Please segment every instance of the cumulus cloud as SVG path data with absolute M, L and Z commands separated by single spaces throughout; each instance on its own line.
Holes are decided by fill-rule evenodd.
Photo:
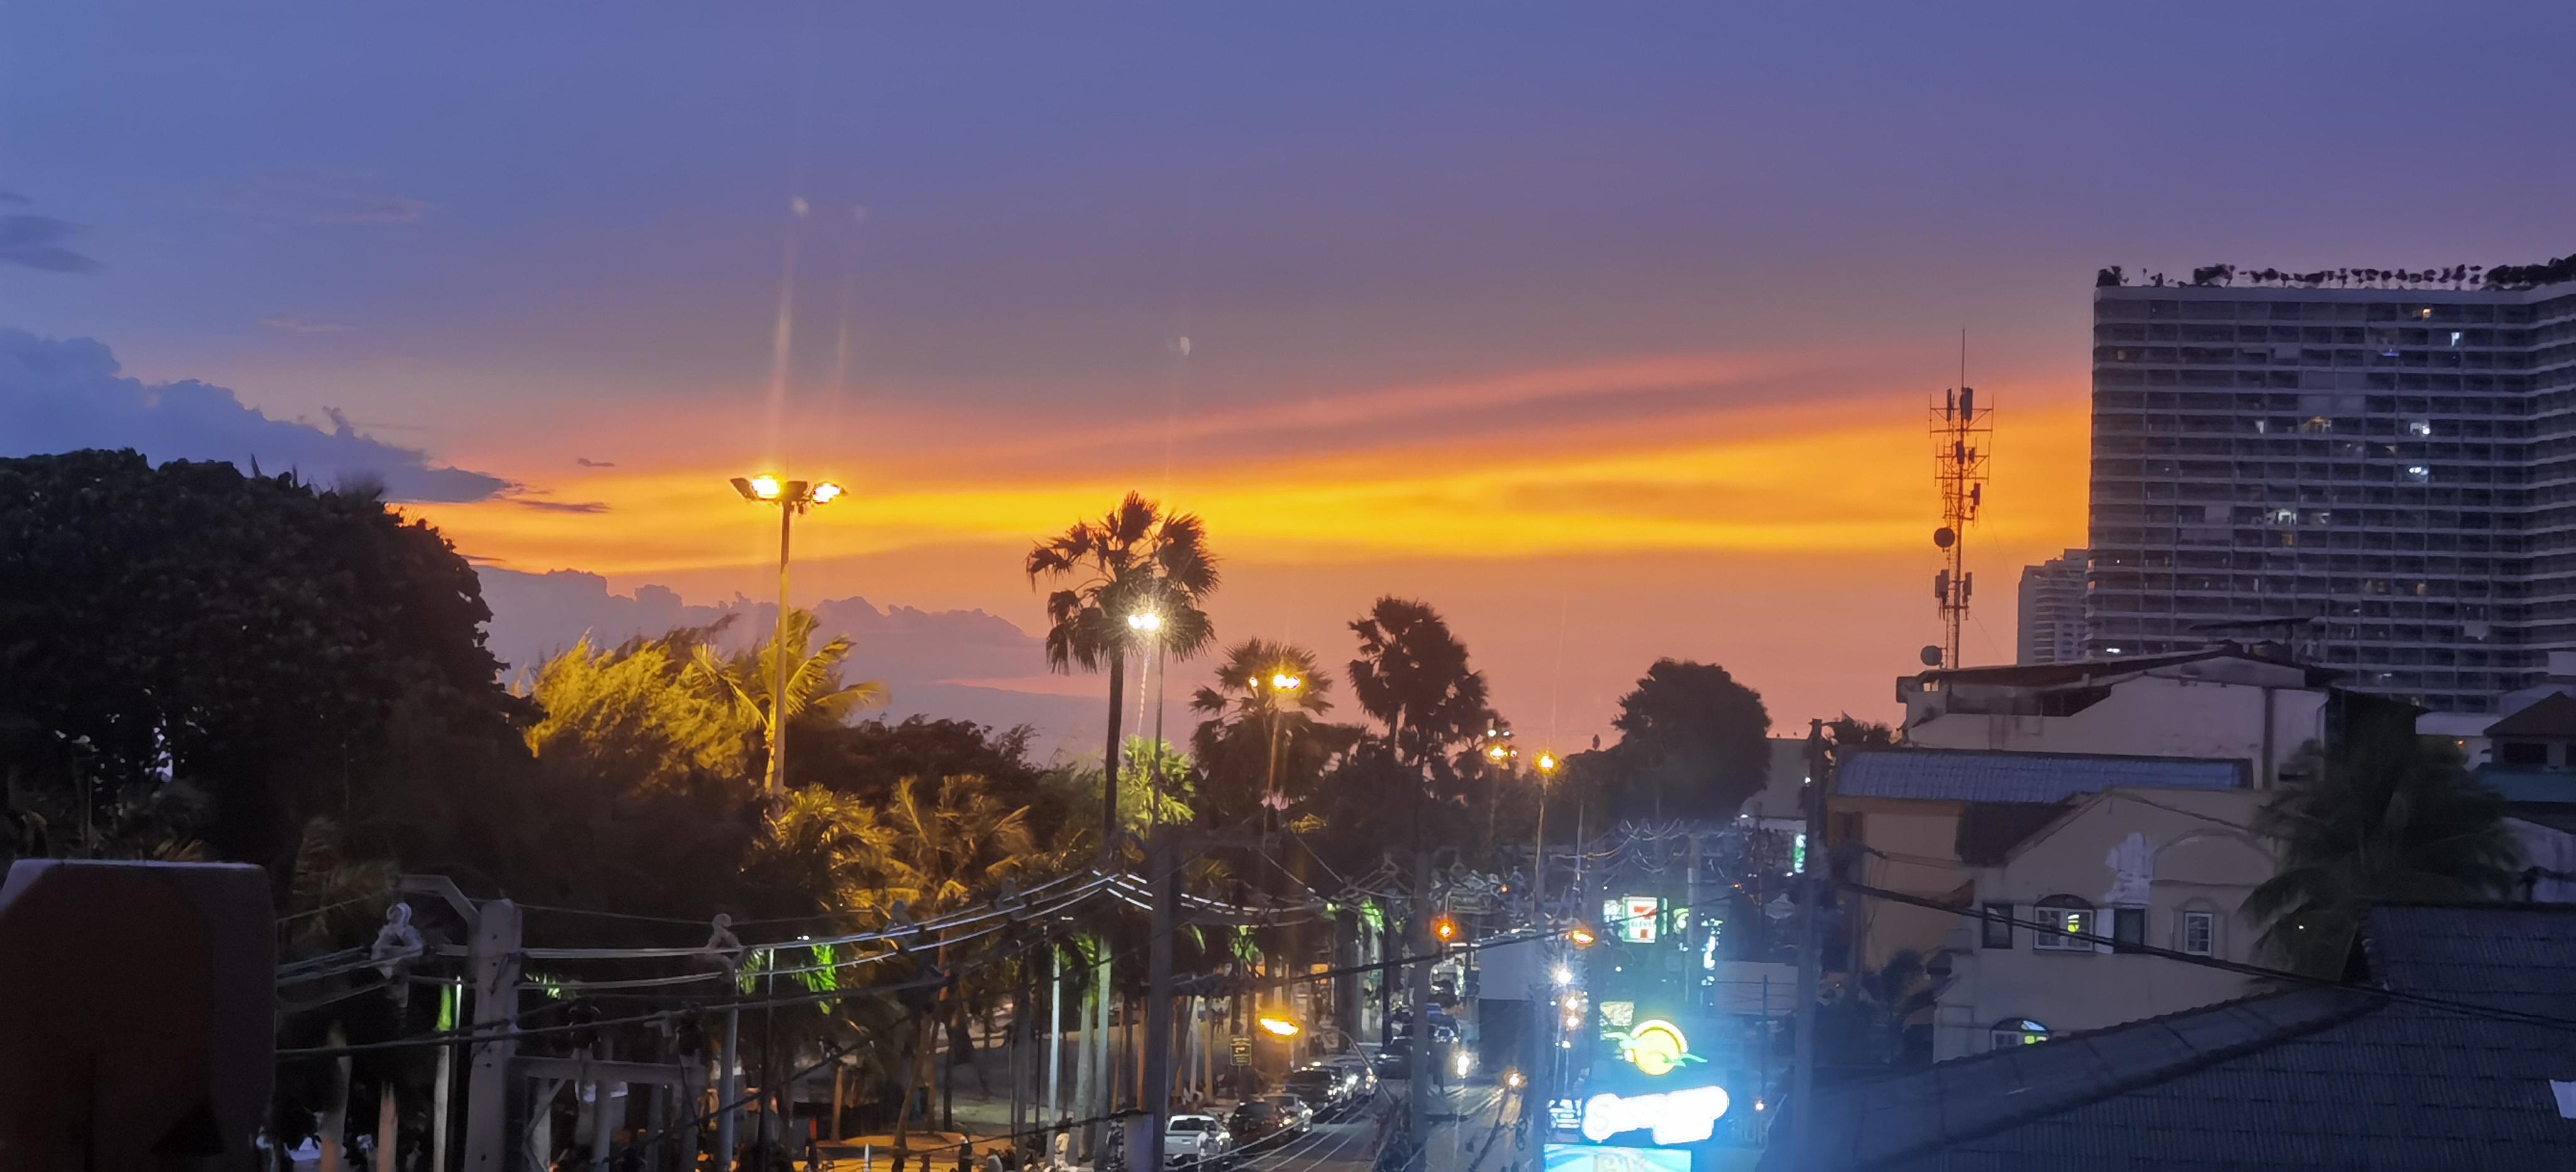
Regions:
M 80 273 L 96 271 L 100 266 L 97 261 L 68 247 L 65 242 L 80 230 L 78 226 L 56 218 L 28 213 L 0 214 L 0 266 L 16 266 L 51 272 Z M 25 203 L 22 197 L 12 197 L 8 202 Z
M 266 327 L 289 332 L 306 333 L 329 333 L 350 331 L 353 327 L 345 323 L 300 317 L 295 315 L 275 314 L 260 318 L 260 324 Z
M 490 499 L 517 487 L 497 476 L 434 464 L 424 452 L 389 444 L 360 432 L 335 411 L 328 431 L 299 420 L 274 419 L 242 403 L 232 390 L 193 380 L 152 385 L 124 375 L 108 346 L 91 338 L 50 339 L 13 329 L 0 329 L 0 455 L 21 455 L 91 448 L 135 448 L 154 460 L 219 458 L 247 468 L 255 458 L 268 473 L 292 469 L 319 483 L 366 477 L 383 484 L 389 500 L 443 503 Z

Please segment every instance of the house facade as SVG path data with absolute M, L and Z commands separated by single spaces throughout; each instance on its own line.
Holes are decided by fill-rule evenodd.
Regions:
M 2256 788 L 2269 788 L 2304 744 L 2325 738 L 2329 674 L 2270 654 L 2266 648 L 2225 645 L 2191 652 L 2056 664 L 1934 670 L 1897 680 L 1897 699 L 1907 707 L 1903 736 L 1907 745 L 1926 748 L 2238 759 L 2249 763 Z

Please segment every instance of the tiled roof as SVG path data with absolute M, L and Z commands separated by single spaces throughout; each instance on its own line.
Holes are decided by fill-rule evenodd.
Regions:
M 2043 1169 L 2329 1169 L 2568 1168 L 2576 1165 L 2576 1120 L 2561 1118 L 2549 1083 L 2576 1079 L 2576 1052 L 2567 1029 L 2419 1004 L 2366 990 L 2315 989 L 2243 1000 L 2028 1046 L 2015 1046 L 1819 1095 L 1819 1170 L 2038 1172 Z M 2373 954 L 2391 988 L 2544 1012 L 2576 992 L 2576 905 L 2378 908 L 2370 932 Z M 1761 1166 L 1786 1170 L 1789 1152 L 1775 1146 Z
M 2115 787 L 2132 787 L 2209 790 L 2242 788 L 2246 783 L 2244 763 L 2230 759 L 1899 749 L 1858 753 L 1838 767 L 1832 788 L 1836 796 L 2023 803 L 2053 803 Z
M 2550 693 L 2539 700 L 2496 721 L 2485 730 L 2488 737 L 2512 736 L 2561 738 L 2576 737 L 2576 698 L 2563 693 Z

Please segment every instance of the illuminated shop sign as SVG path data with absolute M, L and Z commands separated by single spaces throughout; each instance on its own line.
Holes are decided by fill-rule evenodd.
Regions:
M 1626 1131 L 1649 1130 L 1654 1143 L 1664 1146 L 1705 1141 L 1713 1136 L 1716 1121 L 1725 1115 L 1731 1102 L 1724 1088 L 1711 1086 L 1635 1097 L 1601 1093 L 1585 1101 L 1581 1123 L 1581 1134 L 1598 1144 Z
M 1605 1039 L 1618 1045 L 1621 1058 L 1646 1075 L 1660 1077 L 1683 1065 L 1706 1061 L 1702 1057 L 1690 1053 L 1686 1037 L 1676 1024 L 1662 1019 L 1649 1019 L 1637 1022 L 1630 1029 L 1605 1034 Z
M 1544 1172 L 1690 1172 L 1691 1154 L 1688 1150 L 1549 1143 L 1544 1148 Z
M 1658 921 L 1662 901 L 1656 896 L 1630 895 L 1604 902 L 1603 918 L 1605 926 L 1611 930 L 1617 939 L 1629 943 L 1654 943 L 1658 937 Z

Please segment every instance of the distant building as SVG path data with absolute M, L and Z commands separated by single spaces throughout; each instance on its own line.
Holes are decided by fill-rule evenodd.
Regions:
M 2564 409 L 2576 381 L 2576 350 L 2562 338 L 2576 323 L 2576 289 L 2561 285 L 2524 289 L 2109 287 L 2095 289 L 2087 644 L 2091 656 L 2169 655 L 2228 637 L 2288 640 L 2302 659 L 2342 673 L 2347 688 L 2401 698 L 2436 712 L 2498 712 L 2500 697 L 2539 676 L 2549 650 L 2576 650 L 2576 503 L 2551 487 L 2576 474 L 2576 414 Z
M 2052 664 L 2084 660 L 2085 551 L 2072 549 L 2039 565 L 2024 567 L 2020 581 L 2017 662 L 2022 665 Z
M 1907 708 L 1902 740 L 1912 747 L 2233 759 L 2247 763 L 2256 788 L 2268 788 L 2303 744 L 2326 737 L 2327 672 L 2287 661 L 2269 650 L 2230 645 L 2179 653 L 2047 665 L 1931 670 L 1897 680 L 1897 697 Z
M 1987 1052 L 1888 1077 L 1855 1080 L 1820 1091 L 1816 1103 L 1784 1103 L 1785 1113 L 1815 1109 L 1817 1150 L 1801 1162 L 1784 1142 L 1786 1120 L 1775 1121 L 1761 1169 L 1806 1172 L 2096 1169 L 2433 1169 L 2566 1167 L 2576 1121 L 2576 1077 L 2561 1024 L 2576 998 L 2576 907 L 2559 905 L 2379 906 L 2365 929 L 2368 976 L 2347 986 L 2295 989 Z M 2159 964 L 2179 973 L 2184 960 L 2101 957 Z

